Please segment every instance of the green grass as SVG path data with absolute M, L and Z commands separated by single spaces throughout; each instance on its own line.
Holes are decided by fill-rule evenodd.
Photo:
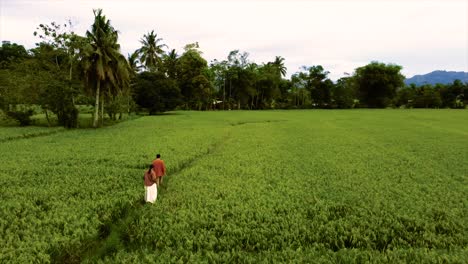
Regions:
M 49 113 L 49 117 L 50 125 L 48 122 L 46 116 L 42 111 L 38 114 L 39 110 L 36 109 L 36 113 L 31 118 L 32 122 L 30 127 L 56 127 L 60 125 L 58 125 L 57 116 L 52 113 Z M 91 128 L 93 121 L 92 116 L 93 116 L 88 107 L 82 106 L 78 106 L 80 113 L 78 117 L 78 128 Z M 19 123 L 11 118 L 6 117 L 4 113 L 0 110 L 0 129 L 8 127 L 18 127 Z M 123 114 L 122 120 L 112 120 L 106 117 L 104 121 L 104 126 L 113 125 L 123 121 L 134 119 L 139 117 L 141 115 L 129 114 Z
M 308 262 L 323 263 L 332 262 L 355 263 L 435 262 L 464 263 L 468 260 L 468 136 L 468 112 L 464 110 L 314 110 L 310 111 L 288 111 L 176 112 L 171 115 L 144 117 L 97 130 L 74 130 L 33 138 L 4 141 L 0 145 L 0 189 L 0 261 L 26 262 L 33 259 L 45 262 L 101 262 L 114 263 L 141 262 Z M 155 205 L 144 205 L 142 179 L 144 169 L 156 153 L 161 153 L 168 166 L 168 175 Z
M 31 126 L 19 127 L 17 123 L 13 120 L 4 118 L 0 118 L 0 142 L 24 138 L 29 138 L 48 135 L 66 131 L 67 130 L 63 127 L 58 126 L 57 121 L 55 116 L 50 116 L 51 126 L 49 127 L 46 119 L 45 114 L 37 114 L 32 117 L 33 123 Z M 85 113 L 80 113 L 78 121 L 78 128 L 83 129 L 92 128 L 92 115 Z M 119 123 L 138 118 L 141 116 L 137 115 L 125 115 L 122 120 L 115 120 L 105 119 L 104 126 L 111 126 Z

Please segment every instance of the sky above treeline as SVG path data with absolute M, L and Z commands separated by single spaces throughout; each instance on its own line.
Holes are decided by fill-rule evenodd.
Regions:
M 39 40 L 33 33 L 39 24 L 53 22 L 63 23 L 71 18 L 76 33 L 83 35 L 93 22 L 93 9 L 102 8 L 106 16 L 120 33 L 121 52 L 126 55 L 140 47 L 140 38 L 153 29 L 170 49 L 176 49 L 180 55 L 185 44 L 198 42 L 207 62 L 226 59 L 229 51 L 237 49 L 250 53 L 249 59 L 259 64 L 274 60 L 275 56 L 284 56 L 289 76 L 300 70 L 301 66 L 321 65 L 330 73 L 329 77 L 334 80 L 353 72 L 356 67 L 363 66 L 372 61 L 398 64 L 403 66 L 403 73 L 408 77 L 437 70 L 468 71 L 468 0 L 283 0 L 207 0 L 203 1 L 191 0 L 152 1 L 136 0 L 131 1 L 111 0 L 78 1 L 56 0 L 0 0 L 0 39 L 21 44 L 32 49 Z

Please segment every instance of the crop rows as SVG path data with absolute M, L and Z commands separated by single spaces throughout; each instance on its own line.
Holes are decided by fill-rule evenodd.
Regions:
M 2 187 L 0 256 L 6 261 L 23 262 L 33 259 L 43 262 L 96 262 L 117 263 L 140 262 L 256 262 L 290 261 L 323 263 L 334 262 L 357 263 L 433 262 L 464 263 L 468 258 L 468 200 L 468 128 L 466 111 L 302 111 L 182 113 L 175 115 L 142 118 L 101 130 L 71 131 L 38 138 L 3 142 L 0 151 L 9 150 L 9 156 L 2 155 L 0 174 Z M 160 191 L 156 205 L 143 205 L 141 173 L 156 151 L 161 153 L 168 166 L 169 175 Z
M 177 128 L 173 126 L 177 116 L 165 117 L 165 127 L 150 120 L 140 119 L 100 130 L 79 130 L 56 134 L 50 136 L 3 142 L 0 147 L 2 154 L 1 159 L 0 180 L 2 184 L 0 212 L 2 216 L 0 220 L 0 259 L 16 262 L 25 262 L 34 259 L 40 262 L 47 262 L 64 258 L 76 259 L 91 241 L 99 238 L 99 230 L 119 218 L 129 208 L 135 207 L 140 203 L 143 189 L 141 180 L 143 172 L 158 151 L 172 158 L 168 166 L 169 171 L 176 170 L 193 156 L 206 152 L 213 141 L 222 136 L 221 128 L 213 127 L 209 132 L 194 127 L 191 120 L 187 120 L 185 125 L 178 122 Z M 186 141 L 188 135 L 194 142 Z

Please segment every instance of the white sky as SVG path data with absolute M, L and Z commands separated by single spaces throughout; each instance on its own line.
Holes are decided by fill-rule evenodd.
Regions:
M 32 48 L 39 39 L 32 35 L 39 23 L 62 22 L 71 18 L 75 25 L 75 32 L 83 35 L 93 22 L 93 8 L 102 8 L 114 27 L 120 32 L 120 44 L 125 55 L 139 48 L 141 36 L 153 29 L 169 48 L 175 48 L 180 55 L 185 44 L 198 41 L 208 63 L 213 59 L 224 60 L 231 50 L 238 49 L 250 53 L 249 58 L 258 63 L 273 61 L 275 56 L 284 56 L 289 76 L 303 66 L 321 65 L 330 72 L 329 77 L 336 81 L 345 72 L 352 73 L 355 68 L 366 64 L 373 60 L 402 65 L 404 74 L 408 77 L 437 70 L 468 71 L 468 0 L 316 0 L 293 0 L 289 1 L 271 0 L 216 0 L 192 1 L 174 0 L 170 1 L 118 0 L 74 1 L 60 0 L 0 0 L 0 40 L 8 40 Z

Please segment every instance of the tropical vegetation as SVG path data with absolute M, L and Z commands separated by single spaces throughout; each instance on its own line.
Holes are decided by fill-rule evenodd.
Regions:
M 225 59 L 207 62 L 198 42 L 187 44 L 181 52 L 169 48 L 155 30 L 143 34 L 140 40 L 141 47 L 126 56 L 122 55 L 119 42 L 119 34 L 101 10 L 94 10 L 94 22 L 84 36 L 76 34 L 70 21 L 63 23 L 40 24 L 34 33 L 39 39 L 36 48 L 27 50 L 21 45 L 4 41 L 0 49 L 0 113 L 2 118 L 14 120 L 21 126 L 33 124 L 32 115 L 43 113 L 51 126 L 56 124 L 69 128 L 79 127 L 80 106 L 92 106 L 92 127 L 102 126 L 105 119 L 116 120 L 122 119 L 135 112 L 154 114 L 176 109 L 192 110 L 289 109 L 322 108 L 328 109 L 363 108 L 465 108 L 468 104 L 468 84 L 456 79 L 452 84 L 420 85 L 405 85 L 400 65 L 375 62 L 356 68 L 354 73 L 334 81 L 329 78 L 329 72 L 320 65 L 305 66 L 288 78 L 284 58 L 278 55 L 269 62 L 259 64 L 249 59 L 249 53 L 238 50 L 230 51 Z

